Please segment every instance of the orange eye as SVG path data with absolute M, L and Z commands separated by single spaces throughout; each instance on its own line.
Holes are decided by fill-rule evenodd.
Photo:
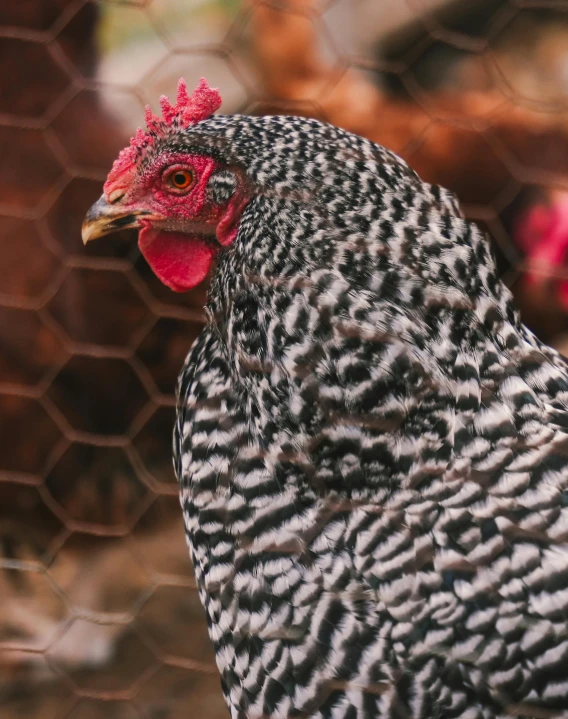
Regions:
M 166 181 L 170 188 L 181 191 L 186 190 L 192 186 L 193 182 L 193 175 L 191 171 L 187 169 L 175 169 L 167 174 Z

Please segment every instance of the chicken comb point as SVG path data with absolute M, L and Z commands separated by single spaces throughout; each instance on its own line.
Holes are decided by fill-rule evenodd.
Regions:
M 166 124 L 171 125 L 175 116 L 176 110 L 175 106 L 171 104 L 167 96 L 162 95 L 159 100 L 162 111 L 163 120 Z
M 161 119 L 155 114 L 153 112 L 150 105 L 146 105 L 145 110 L 145 120 L 148 131 L 158 134 L 160 127 L 162 123 Z
M 190 98 L 187 89 L 187 85 L 183 77 L 178 80 L 177 91 L 177 105 L 184 106 L 188 103 Z M 197 91 L 203 82 L 203 78 L 201 78 L 196 91 Z

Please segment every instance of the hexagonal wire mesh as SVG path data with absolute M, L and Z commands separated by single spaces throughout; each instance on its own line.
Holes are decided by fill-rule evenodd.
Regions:
M 0 8 L 0 146 L 0 232 L 3 259 L 0 278 L 2 452 L 0 458 L 0 597 L 0 699 L 3 717 L 61 718 L 227 716 L 185 546 L 170 458 L 174 382 L 186 352 L 201 325 L 205 289 L 176 297 L 157 282 L 141 259 L 131 232 L 82 248 L 79 225 L 118 150 L 141 119 L 143 104 L 172 91 L 181 74 L 191 86 L 202 75 L 222 90 L 225 111 L 266 112 L 313 115 L 374 139 L 402 154 L 425 178 L 456 190 L 468 214 L 488 226 L 505 280 L 513 287 L 528 323 L 546 340 L 562 344 L 567 324 L 568 274 L 564 268 L 568 231 L 568 12 L 568 2 L 403 0 L 285 0 L 271 2 L 230 0 L 29 0 Z

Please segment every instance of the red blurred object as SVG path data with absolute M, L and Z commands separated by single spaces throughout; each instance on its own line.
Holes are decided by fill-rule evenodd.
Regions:
M 568 193 L 558 192 L 550 192 L 546 203 L 538 204 L 531 207 L 516 220 L 515 237 L 525 255 L 527 268 L 524 280 L 529 294 L 532 287 L 551 282 L 555 285 L 555 294 L 563 310 L 568 312 Z M 556 277 L 557 273 L 567 278 Z

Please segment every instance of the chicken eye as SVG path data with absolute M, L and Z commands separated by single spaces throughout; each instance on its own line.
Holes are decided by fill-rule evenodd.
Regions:
M 173 190 L 184 191 L 188 189 L 193 185 L 194 177 L 192 172 L 187 169 L 175 169 L 167 173 L 165 180 L 168 186 Z

